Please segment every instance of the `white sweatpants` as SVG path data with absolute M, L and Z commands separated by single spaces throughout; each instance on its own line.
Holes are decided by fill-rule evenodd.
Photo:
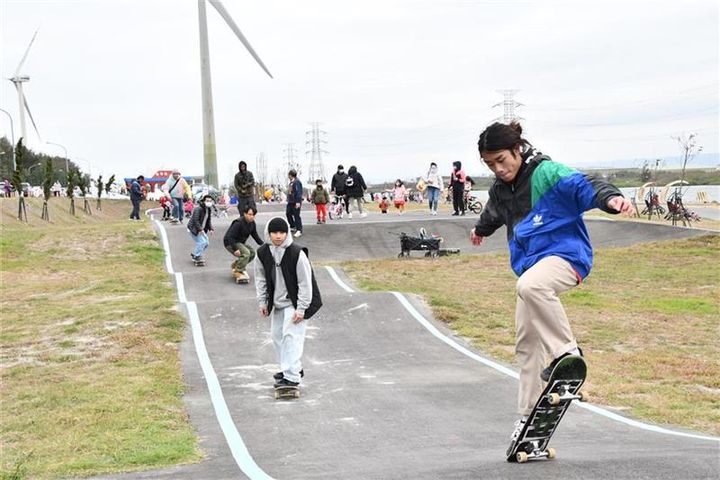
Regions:
M 300 371 L 302 368 L 301 358 L 303 353 L 306 330 L 306 319 L 296 324 L 292 320 L 295 309 L 291 306 L 284 308 L 274 308 L 272 312 L 272 338 L 275 349 L 277 360 L 286 379 L 293 382 L 301 382 Z

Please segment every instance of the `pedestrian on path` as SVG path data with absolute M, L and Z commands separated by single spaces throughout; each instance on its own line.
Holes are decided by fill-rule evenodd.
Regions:
M 393 193 L 393 202 L 395 207 L 398 211 L 399 216 L 400 215 L 404 214 L 407 193 L 407 189 L 401 179 L 397 179 L 394 186 Z
M 451 173 L 450 182 L 449 186 L 452 193 L 452 197 L 454 213 L 452 215 L 456 216 L 459 215 L 465 215 L 465 207 L 463 198 L 464 194 L 466 177 L 465 173 L 462 169 L 462 165 L 460 161 L 455 161 L 453 164 L 453 169 Z
M 256 208 L 252 205 L 247 204 L 240 218 L 233 220 L 224 236 L 223 241 L 226 250 L 236 257 L 232 265 L 233 271 L 239 274 L 246 274 L 246 268 L 249 263 L 253 261 L 256 255 L 254 249 L 246 243 L 251 236 L 259 246 L 263 243 L 256 230 L 255 216 L 257 212 Z
M 288 188 L 286 214 L 287 220 L 295 237 L 301 237 L 303 229 L 301 215 L 300 215 L 303 198 L 303 185 L 299 178 L 298 179 L 296 170 L 292 169 L 288 172 L 288 177 L 290 181 Z
M 234 177 L 234 186 L 237 193 L 238 203 L 238 211 L 242 217 L 246 205 L 252 205 L 257 212 L 257 208 L 255 202 L 255 183 L 253 174 L 247 170 L 247 165 L 245 161 L 240 161 L 238 165 L 239 170 Z
M 328 191 L 323 187 L 322 180 L 318 179 L 316 182 L 316 189 L 313 190 L 311 194 L 311 201 L 316 206 L 317 223 L 322 224 L 326 223 L 328 210 L 327 205 L 330 201 Z
M 363 198 L 367 187 L 361 174 L 357 170 L 356 166 L 351 166 L 348 171 L 348 175 L 346 179 L 346 191 L 348 207 L 348 218 L 352 219 L 352 213 L 350 210 L 350 205 L 354 200 L 356 203 L 360 218 L 365 218 L 368 214 L 363 211 Z
M 349 206 L 346 195 L 346 181 L 348 175 L 344 172 L 344 168 L 342 164 L 337 166 L 337 171 L 332 177 L 330 190 L 335 196 L 335 202 L 341 202 L 344 206 L 345 212 L 349 214 Z M 340 218 L 343 216 L 341 211 Z
M 191 257 L 195 262 L 203 260 L 202 255 L 209 246 L 209 241 L 208 234 L 213 234 L 214 232 L 211 221 L 213 205 L 213 199 L 211 195 L 205 194 L 194 209 L 187 226 L 188 231 L 195 244 Z
M 506 226 L 512 268 L 519 278 L 516 285 L 516 354 L 520 369 L 518 397 L 518 412 L 521 417 L 515 424 L 512 439 L 516 439 L 554 367 L 561 358 L 570 354 L 583 355 L 571 330 L 569 320 L 557 295 L 578 285 L 589 273 L 592 266 L 593 251 L 582 216 L 585 211 L 595 208 L 608 212 L 632 215 L 633 207 L 617 188 L 610 184 L 553 161 L 533 148 L 522 136 L 521 124 L 514 122 L 509 125 L 494 123 L 480 134 L 478 146 L 481 159 L 497 177 L 489 191 L 489 199 L 476 225 L 471 232 L 471 241 L 476 246 L 502 226 Z M 543 369 L 547 357 L 552 359 L 548 367 Z
M 254 267 L 257 298 L 260 314 L 264 317 L 271 316 L 271 334 L 280 371 L 274 375 L 275 387 L 288 386 L 298 386 L 304 374 L 302 360 L 307 324 L 306 320 L 312 317 L 322 305 L 321 298 L 308 256 L 308 250 L 293 243 L 293 239 L 289 232 L 289 225 L 283 218 L 275 217 L 266 224 L 264 236 L 266 243 L 258 249 Z
M 438 171 L 437 165 L 435 162 L 431 162 L 429 169 L 424 178 L 428 199 L 430 214 L 433 215 L 437 215 L 438 206 L 441 190 L 444 184 L 442 177 Z
M 144 182 L 144 176 L 140 174 L 137 178 L 132 181 L 130 191 L 130 198 L 132 206 L 132 211 L 130 216 L 130 220 L 140 220 L 139 212 L 140 210 L 140 204 L 144 196 L 144 191 L 142 187 L 142 183 Z
M 161 189 L 168 194 L 172 198 L 173 205 L 172 220 L 182 223 L 184 215 L 184 202 L 191 198 L 191 190 L 189 185 L 186 180 L 182 177 L 178 169 L 174 169 L 171 175 Z

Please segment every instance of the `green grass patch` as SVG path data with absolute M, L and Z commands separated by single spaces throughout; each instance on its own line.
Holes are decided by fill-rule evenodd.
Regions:
M 662 424 L 676 425 L 717 435 L 720 431 L 720 351 L 717 347 L 720 315 L 720 236 L 705 236 L 683 240 L 641 244 L 630 247 L 595 249 L 595 268 L 583 284 L 561 296 L 575 334 L 587 357 L 590 366 L 587 390 L 595 402 L 630 412 L 634 416 Z M 459 336 L 469 339 L 476 348 L 504 361 L 514 363 L 514 343 L 515 275 L 511 272 L 507 254 L 446 256 L 432 261 L 423 258 L 348 262 L 341 264 L 359 287 L 368 290 L 394 290 L 420 294 L 429 303 L 436 318 L 446 322 Z M 460 285 L 466 294 L 457 294 Z
M 0 334 L 0 378 L 3 388 L 0 409 L 2 456 L 0 463 L 0 479 L 38 479 L 76 477 L 115 472 L 156 468 L 197 461 L 202 458 L 182 401 L 183 389 L 178 348 L 183 336 L 185 322 L 175 309 L 175 293 L 162 264 L 164 254 L 148 222 L 128 222 L 130 203 L 105 201 L 102 210 L 91 217 L 64 218 L 59 210 L 55 212 L 57 221 L 50 224 L 40 221 L 27 224 L 2 216 L 1 265 L 3 325 Z

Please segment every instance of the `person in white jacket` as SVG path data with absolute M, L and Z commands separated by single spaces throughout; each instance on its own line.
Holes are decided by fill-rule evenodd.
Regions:
M 432 162 L 427 174 L 424 178 L 426 185 L 426 192 L 429 203 L 430 215 L 437 215 L 438 206 L 441 190 L 444 184 L 442 177 L 438 172 L 438 169 L 436 163 Z
M 284 218 L 274 217 L 265 226 L 265 243 L 258 249 L 254 267 L 257 298 L 260 314 L 264 317 L 271 316 L 271 334 L 277 357 L 281 370 L 274 375 L 275 387 L 286 386 L 298 386 L 304 374 L 301 359 L 303 353 L 307 319 L 316 313 L 322 304 L 320 296 L 306 249 L 294 244 L 289 225 Z

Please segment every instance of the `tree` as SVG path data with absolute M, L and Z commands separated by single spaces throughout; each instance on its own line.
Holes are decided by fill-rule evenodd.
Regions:
M 46 160 L 44 173 L 43 188 L 44 200 L 42 212 L 42 220 L 50 221 L 49 217 L 48 202 L 51 195 L 51 186 L 53 182 L 54 178 L 54 170 L 53 163 L 52 159 L 48 157 Z
M 104 185 L 102 181 L 102 175 L 99 175 L 99 176 L 96 181 L 97 191 L 97 200 L 96 209 L 98 210 L 102 210 L 101 205 L 101 196 L 103 192 L 103 189 Z
M 89 188 L 90 183 L 90 179 L 89 175 L 85 174 L 78 176 L 77 185 L 79 187 L 83 200 L 83 209 L 84 213 L 88 215 L 93 215 L 87 199 L 87 195 Z
M 71 168 L 68 174 L 67 189 L 67 195 L 70 200 L 70 209 L 69 211 L 71 215 L 75 216 L 74 190 L 79 176 L 79 171 L 75 168 Z
M 683 153 L 683 162 L 681 178 L 681 186 L 684 182 L 686 169 L 688 163 L 698 154 L 702 151 L 703 147 L 697 144 L 697 133 L 692 133 L 688 135 L 684 134 L 675 137 L 670 137 L 677 141 Z
M 107 194 L 111 193 L 111 189 L 115 181 L 115 175 L 113 174 L 105 185 L 105 193 Z
M 651 173 L 648 161 L 646 160 L 645 160 L 641 170 L 640 179 L 642 183 L 644 183 L 648 182 L 651 178 Z
M 16 167 L 13 173 L 11 182 L 15 188 L 19 198 L 18 211 L 18 220 L 27 222 L 27 216 L 25 203 L 22 189 L 23 177 L 23 171 L 21 166 L 25 164 L 25 158 L 27 150 L 23 145 L 22 138 L 17 142 L 16 153 Z

